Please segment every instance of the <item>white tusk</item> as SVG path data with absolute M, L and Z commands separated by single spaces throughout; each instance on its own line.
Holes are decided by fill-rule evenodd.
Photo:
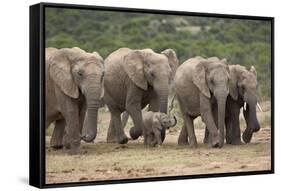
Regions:
M 244 104 L 243 108 L 246 112 L 246 102 L 244 102 Z
M 260 111 L 263 112 L 262 108 L 260 106 L 258 102 L 257 105 Z

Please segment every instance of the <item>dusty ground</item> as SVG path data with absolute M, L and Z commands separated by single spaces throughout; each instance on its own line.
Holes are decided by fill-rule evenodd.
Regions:
M 101 111 L 99 118 L 99 132 L 94 144 L 82 143 L 82 150 L 83 154 L 76 156 L 69 156 L 62 150 L 53 150 L 49 145 L 50 136 L 46 136 L 46 183 L 52 183 L 73 182 L 116 179 L 122 179 L 146 177 L 168 176 L 231 172 L 266 170 L 271 169 L 271 147 L 270 143 L 271 139 L 270 114 L 270 107 L 266 104 L 262 104 L 263 112 L 258 112 L 258 118 L 262 127 L 260 131 L 254 134 L 253 138 L 250 144 L 245 144 L 237 146 L 226 145 L 221 149 L 214 149 L 202 144 L 204 130 L 202 122 L 198 119 L 195 124 L 197 138 L 199 143 L 198 148 L 191 148 L 187 146 L 181 146 L 177 145 L 177 139 L 180 129 L 176 128 L 170 129 L 167 134 L 164 144 L 160 147 L 154 148 L 147 148 L 142 144 L 143 140 L 141 139 L 134 141 L 130 140 L 127 145 L 109 144 L 105 143 L 105 139 L 109 117 L 107 112 Z M 245 125 L 241 118 L 241 123 L 242 129 Z M 127 126 L 131 126 L 132 122 L 130 121 Z

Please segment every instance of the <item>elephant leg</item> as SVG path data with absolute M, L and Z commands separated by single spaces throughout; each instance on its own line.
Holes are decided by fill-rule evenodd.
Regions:
M 231 116 L 227 115 L 229 114 L 227 112 L 225 121 L 226 129 L 226 143 L 228 144 L 232 144 L 232 129 Z
M 188 136 L 187 129 L 185 125 L 183 125 L 181 129 L 180 134 L 178 138 L 178 144 L 181 145 L 187 145 L 188 143 Z
M 63 138 L 65 127 L 65 120 L 63 119 L 59 120 L 58 119 L 55 123 L 54 131 L 53 132 L 50 143 L 51 147 L 55 149 L 59 149 L 63 148 Z
M 142 115 L 140 111 L 137 111 L 132 109 L 130 112 L 129 112 L 131 116 L 134 123 L 134 128 L 133 126 L 130 130 L 130 135 L 134 141 L 135 140 L 139 137 L 139 136 L 144 135 L 146 130 L 145 130 L 142 119 Z M 144 136 L 144 139 L 146 139 L 146 136 Z
M 113 125 L 114 125 L 113 122 L 112 118 L 111 117 L 109 127 L 107 133 L 107 137 L 106 139 L 108 143 L 115 143 L 117 142 L 117 138 L 115 129 Z
M 217 127 L 215 123 L 213 115 L 212 108 L 210 101 L 208 98 L 201 94 L 200 97 L 200 109 L 202 120 L 206 125 L 210 134 L 211 138 L 211 143 L 212 147 L 218 147 L 219 145 L 219 135 Z
M 208 139 L 210 139 L 209 132 L 207 127 L 205 127 L 205 131 L 203 143 L 206 144 L 208 144 L 210 140 Z
M 217 110 L 217 106 L 218 105 L 214 104 L 212 106 L 212 112 L 214 121 L 216 125 L 217 127 L 218 125 L 218 119 Z M 206 144 L 211 143 L 211 140 L 209 131 L 206 125 L 205 130 L 205 131 L 203 143 Z
M 110 113 L 111 111 L 111 115 L 112 125 L 115 130 L 116 138 L 116 139 L 119 144 L 126 144 L 128 141 L 127 135 L 126 137 L 123 127 L 122 129 L 121 115 L 121 111 L 120 110 L 115 108 L 109 107 Z
M 66 96 L 62 92 L 58 91 L 55 93 L 57 93 L 58 103 L 60 104 L 61 112 L 65 120 L 65 129 L 64 142 L 68 143 L 70 145 L 70 149 L 69 154 L 79 154 L 80 152 L 80 140 L 81 142 L 80 133 L 79 110 L 78 104 L 71 98 Z
M 151 134 L 145 135 L 143 136 L 146 136 L 144 143 L 144 145 L 152 145 L 153 141 L 153 136 Z
M 139 105 L 139 107 L 135 105 L 128 105 L 126 108 L 126 109 L 131 117 L 133 121 L 134 125 L 135 126 L 130 129 L 130 136 L 131 136 L 133 140 L 137 139 L 139 136 L 144 135 L 146 130 L 145 130 L 142 118 L 142 115 L 141 110 Z M 146 139 L 146 136 L 144 136 L 144 139 Z
M 239 122 L 240 108 L 238 104 L 233 104 L 232 110 L 231 121 L 232 126 L 231 129 L 231 144 L 238 145 L 242 144 L 241 139 L 240 120 Z
M 180 134 L 178 138 L 178 144 L 181 145 L 185 145 L 189 144 L 188 135 L 187 128 L 185 124 L 185 120 L 183 124 L 183 125 L 181 129 Z M 183 116 L 184 121 L 185 119 L 185 117 L 184 117 L 186 112 L 185 112 L 184 108 L 183 108 L 185 104 L 184 103 L 181 99 L 182 98 L 178 97 L 178 100 L 181 112 Z
M 232 107 L 233 103 L 232 98 L 228 97 L 227 99 L 226 106 L 225 120 L 226 134 L 225 139 L 226 137 L 226 144 L 232 144 Z
M 187 133 L 189 140 L 189 145 L 192 147 L 197 147 L 197 140 L 195 135 L 193 122 L 193 118 L 187 114 L 186 116 L 185 114 L 184 120 L 187 131 Z
M 122 128 L 124 129 L 126 125 L 129 118 L 129 113 L 126 111 L 125 110 L 122 114 Z

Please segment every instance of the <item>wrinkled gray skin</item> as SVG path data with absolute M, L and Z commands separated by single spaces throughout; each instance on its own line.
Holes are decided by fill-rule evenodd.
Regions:
M 260 127 L 256 114 L 257 97 L 256 93 L 257 83 L 257 74 L 255 69 L 253 65 L 248 71 L 245 67 L 238 65 L 229 65 L 230 75 L 230 91 L 234 97 L 228 96 L 227 100 L 226 109 L 226 117 L 225 121 L 226 127 L 226 144 L 241 144 L 241 136 L 240 125 L 239 120 L 240 110 L 246 103 L 246 108 L 243 108 L 243 112 L 246 123 L 246 128 L 243 134 L 243 141 L 248 144 L 251 140 L 253 133 L 259 131 Z M 204 142 L 207 142 L 208 136 L 208 132 L 206 131 Z
M 213 147 L 222 147 L 224 143 L 224 129 L 225 109 L 226 99 L 229 93 L 229 70 L 225 59 L 221 60 L 215 57 L 204 59 L 200 57 L 195 57 L 184 62 L 178 69 L 175 76 L 175 83 L 176 93 L 180 106 L 184 121 L 184 125 L 180 133 L 178 140 L 178 144 L 189 144 L 194 147 L 197 146 L 197 140 L 194 132 L 193 121 L 196 117 L 201 116 L 203 121 L 207 126 L 210 133 L 211 145 Z
M 175 116 L 168 115 L 164 113 L 148 111 L 149 112 L 143 112 L 143 121 L 146 134 L 144 135 L 146 142 L 144 142 L 144 144 L 152 146 L 161 145 L 163 141 L 162 140 L 161 131 L 162 133 L 163 129 L 165 130 L 176 125 L 177 121 L 175 117 Z
M 87 142 L 91 141 L 96 137 L 97 127 L 97 115 L 100 104 L 100 98 L 102 95 L 102 80 L 104 72 L 104 67 L 102 58 L 96 53 L 88 53 L 76 47 L 74 48 L 66 48 L 60 49 L 50 48 L 46 48 L 46 127 L 55 121 L 55 128 L 51 140 L 51 146 L 57 148 L 61 148 L 63 145 L 70 148 L 70 154 L 78 154 L 80 150 L 80 142 L 81 138 Z M 87 116 L 85 117 L 85 112 L 87 112 Z
M 176 71 L 179 66 L 179 62 L 176 54 L 174 50 L 170 49 L 167 49 L 161 52 L 161 54 L 163 54 L 167 56 L 169 61 L 172 72 L 169 81 L 169 92 L 174 91 L 174 78 Z M 129 118 L 129 115 L 127 111 L 124 111 L 122 114 L 122 128 L 124 129 L 126 125 Z M 164 142 L 165 135 L 165 131 L 163 131 L 161 135 L 162 135 L 162 139 Z M 148 108 L 151 109 L 151 107 Z
M 132 118 L 135 127 L 130 130 L 130 135 L 133 139 L 137 139 L 145 131 L 141 111 L 145 106 L 149 104 L 149 110 L 157 112 L 158 111 L 165 113 L 167 112 L 168 92 L 168 84 L 172 77 L 173 71 L 172 69 L 175 68 L 175 63 L 174 59 L 165 54 L 165 50 L 162 54 L 155 53 L 152 49 L 133 50 L 126 48 L 120 48 L 109 55 L 105 61 L 105 68 L 104 87 L 105 91 L 104 100 L 110 110 L 111 118 L 107 136 L 107 142 L 117 142 L 121 144 L 127 143 L 128 139 L 122 127 L 121 116 L 122 112 L 127 111 Z M 162 130 L 162 141 L 165 137 L 165 130 Z M 173 51 L 171 50 L 166 50 L 166 52 Z

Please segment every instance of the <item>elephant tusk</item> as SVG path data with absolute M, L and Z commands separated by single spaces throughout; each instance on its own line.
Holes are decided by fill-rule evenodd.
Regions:
M 257 105 L 260 111 L 263 112 L 262 108 L 260 106 L 258 102 Z
M 244 111 L 246 111 L 246 104 L 247 106 L 246 102 L 244 102 L 244 106 L 243 107 Z

